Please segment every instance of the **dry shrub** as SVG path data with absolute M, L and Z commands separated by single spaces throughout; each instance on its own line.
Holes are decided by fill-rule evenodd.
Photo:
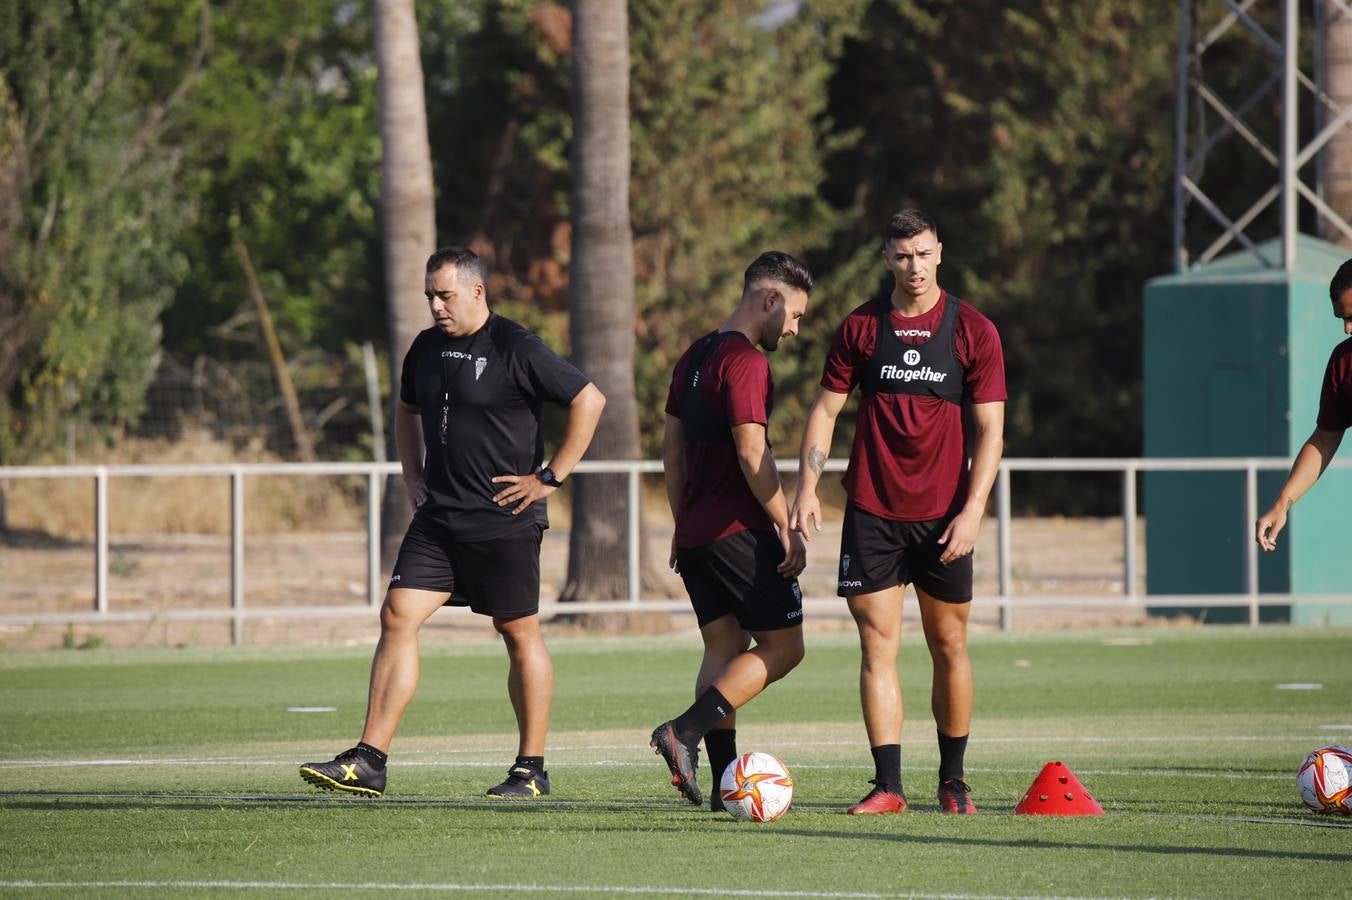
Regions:
M 230 478 L 223 476 L 158 476 L 112 477 L 108 482 L 109 527 L 112 534 L 227 534 L 230 527 Z M 250 534 L 303 531 L 344 531 L 364 528 L 365 478 L 358 476 L 254 476 L 245 478 L 245 526 Z M 8 483 L 8 527 L 15 531 L 40 533 L 60 538 L 89 539 L 94 533 L 94 480 L 88 477 L 68 478 L 14 479 Z M 82 464 L 185 464 L 278 462 L 277 456 L 255 447 L 236 448 L 205 433 L 193 433 L 177 441 L 129 439 Z

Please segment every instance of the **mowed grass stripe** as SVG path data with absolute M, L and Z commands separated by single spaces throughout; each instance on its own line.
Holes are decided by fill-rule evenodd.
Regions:
M 482 893 L 486 892 L 564 894 L 583 893 L 633 895 L 821 898 L 825 900 L 850 900 L 854 898 L 910 898 L 916 900 L 1033 900 L 1005 895 L 893 893 L 824 891 L 769 891 L 723 888 L 597 885 L 486 884 L 330 883 L 198 881 L 17 882 L 0 881 L 0 889 L 56 889 L 87 888 L 116 890 L 129 888 L 223 890 L 399 891 L 454 892 Z M 1092 900 L 1066 897 L 1058 900 Z

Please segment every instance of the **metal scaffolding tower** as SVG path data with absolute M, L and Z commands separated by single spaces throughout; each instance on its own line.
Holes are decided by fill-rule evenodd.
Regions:
M 1301 172 L 1352 119 L 1352 102 L 1340 107 L 1325 90 L 1321 57 L 1326 16 L 1352 18 L 1352 0 L 1307 0 L 1313 39 L 1308 53 L 1314 77 L 1301 70 L 1300 0 L 1180 0 L 1175 148 L 1174 259 L 1177 273 L 1207 264 L 1235 242 L 1272 268 L 1291 269 L 1295 257 L 1299 198 L 1310 204 L 1318 218 L 1352 241 L 1352 224 L 1326 203 L 1318 171 L 1307 180 Z M 1222 141 L 1236 136 L 1270 164 L 1277 177 L 1272 185 L 1253 184 L 1248 207 L 1232 218 L 1213 197 L 1216 183 L 1205 178 L 1207 160 Z M 1260 45 L 1261 56 L 1241 61 L 1245 67 L 1268 66 L 1255 87 L 1235 104 L 1207 80 L 1204 58 L 1240 38 Z M 1275 203 L 1279 204 L 1280 259 L 1264 253 L 1257 245 L 1274 235 L 1252 235 L 1254 222 Z M 1193 205 L 1222 233 L 1196 254 L 1189 245 L 1188 213 Z M 1315 101 L 1312 139 L 1301 145 L 1299 103 L 1303 88 Z M 1230 48 L 1229 65 L 1245 55 Z M 1273 37 L 1274 13 L 1279 14 L 1278 35 Z M 1227 196 L 1234 198 L 1234 185 L 1227 185 Z M 1275 91 L 1277 122 L 1272 118 Z M 1225 179 L 1225 172 L 1213 173 L 1213 178 Z

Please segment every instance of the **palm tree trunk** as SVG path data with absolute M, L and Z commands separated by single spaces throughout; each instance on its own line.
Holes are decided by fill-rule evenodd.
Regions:
M 630 147 L 629 140 L 629 56 L 626 0 L 574 0 L 572 31 L 573 113 L 572 176 L 572 252 L 569 287 L 570 333 L 574 362 L 593 380 L 609 400 L 589 452 L 592 459 L 627 460 L 640 457 L 633 368 L 635 346 L 633 242 L 629 210 Z M 622 475 L 585 475 L 574 478 L 568 576 L 561 600 L 622 599 L 627 593 L 626 478 Z
M 430 323 L 423 294 L 425 261 L 436 247 L 434 192 L 419 41 L 413 0 L 373 0 L 374 39 L 378 76 L 378 96 L 382 158 L 381 181 L 381 213 L 391 385 L 397 395 L 403 357 L 416 334 Z M 382 542 L 387 568 L 391 567 L 400 537 L 412 513 L 401 477 L 388 478 L 382 506 Z M 389 440 L 392 460 L 399 458 L 394 447 L 393 415 L 396 403 L 390 403 Z

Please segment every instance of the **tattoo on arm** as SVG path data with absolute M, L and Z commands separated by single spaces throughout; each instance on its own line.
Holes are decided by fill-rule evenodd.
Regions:
M 810 448 L 807 455 L 807 459 L 809 467 L 815 474 L 820 475 L 824 469 L 826 458 L 825 454 L 815 446 Z

